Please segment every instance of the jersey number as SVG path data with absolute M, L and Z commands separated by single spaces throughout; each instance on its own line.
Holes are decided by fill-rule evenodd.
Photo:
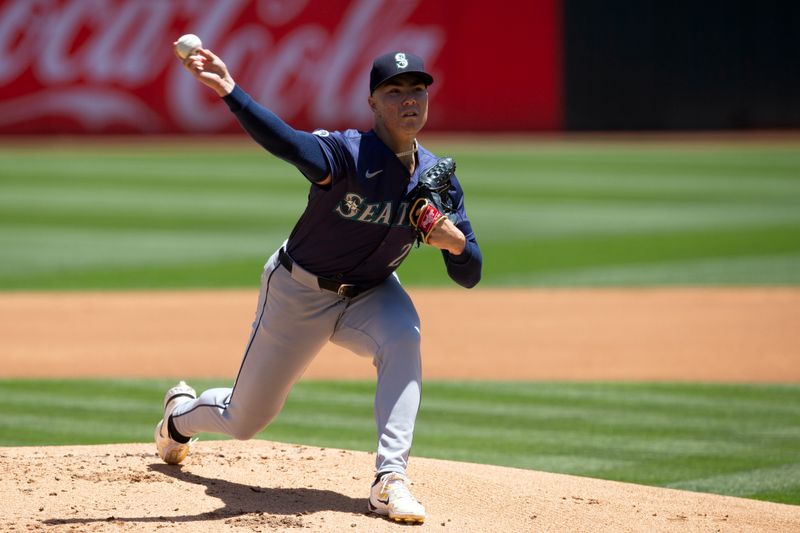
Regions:
M 388 267 L 393 268 L 397 268 L 408 254 L 413 246 L 413 243 L 410 243 L 403 246 L 401 253 L 396 259 L 389 263 Z

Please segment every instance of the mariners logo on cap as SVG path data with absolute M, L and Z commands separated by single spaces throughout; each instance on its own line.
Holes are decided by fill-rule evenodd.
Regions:
M 405 54 L 401 52 L 395 55 L 395 59 L 397 67 L 400 68 L 407 68 L 408 66 L 408 61 Z

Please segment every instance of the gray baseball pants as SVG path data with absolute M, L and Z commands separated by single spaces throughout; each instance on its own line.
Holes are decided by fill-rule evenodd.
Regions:
M 331 341 L 360 355 L 371 357 L 377 370 L 377 385 L 374 409 L 378 435 L 376 463 L 376 471 L 405 472 L 420 402 L 421 386 L 420 323 L 418 315 L 410 298 L 394 275 L 378 286 L 353 298 L 343 298 L 329 291 L 314 288 L 313 277 L 295 264 L 291 273 L 281 266 L 276 252 L 265 265 L 255 320 L 239 372 L 232 388 L 216 388 L 205 391 L 195 400 L 183 403 L 173 411 L 173 425 L 180 434 L 188 437 L 204 432 L 222 433 L 241 440 L 250 439 L 263 429 L 279 414 L 292 387 L 327 341 Z

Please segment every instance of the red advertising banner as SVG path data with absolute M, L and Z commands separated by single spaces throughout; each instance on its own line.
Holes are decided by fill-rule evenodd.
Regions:
M 554 130 L 562 127 L 560 0 L 511 0 L 494 5 L 471 0 L 181 0 L 1 0 L 0 5 L 0 133 L 216 133 L 241 131 L 232 115 L 212 92 L 195 81 L 172 54 L 172 42 L 183 33 L 193 33 L 226 62 L 238 85 L 293 126 L 302 129 L 369 128 L 372 114 L 367 105 L 369 68 L 374 57 L 388 51 L 409 51 L 423 57 L 436 82 L 430 87 L 431 111 L 427 130 L 452 131 Z

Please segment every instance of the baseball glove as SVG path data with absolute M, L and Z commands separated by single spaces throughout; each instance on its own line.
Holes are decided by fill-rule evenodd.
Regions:
M 411 224 L 417 230 L 417 242 L 423 242 L 427 245 L 429 236 L 436 227 L 444 222 L 444 218 L 455 213 L 451 197 L 448 192 L 456 167 L 455 161 L 448 156 L 440 159 L 431 167 L 421 174 L 419 181 L 412 194 L 410 217 Z

